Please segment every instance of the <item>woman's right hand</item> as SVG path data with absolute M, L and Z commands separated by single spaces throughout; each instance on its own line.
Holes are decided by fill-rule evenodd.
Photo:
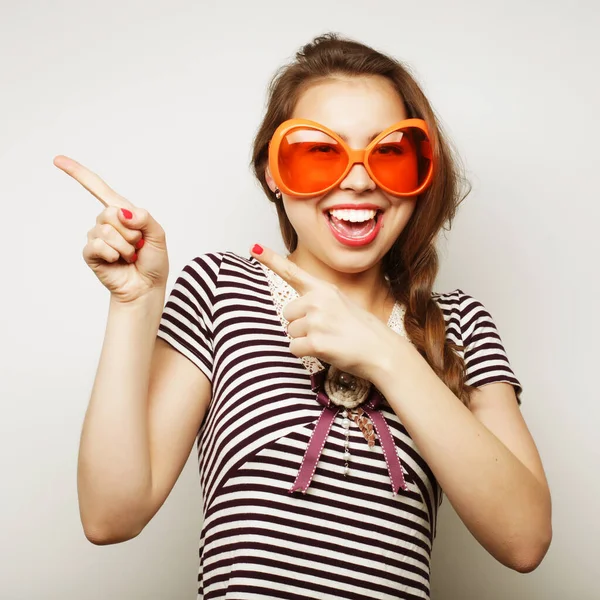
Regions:
M 125 303 L 134 301 L 157 288 L 165 288 L 169 270 L 168 255 L 166 245 L 165 232 L 146 210 L 135 206 L 113 190 L 97 175 L 75 161 L 65 156 L 56 156 L 54 160 L 54 164 L 77 181 L 106 207 L 97 217 L 95 226 L 88 232 L 86 245 L 83 250 L 83 258 L 115 300 Z

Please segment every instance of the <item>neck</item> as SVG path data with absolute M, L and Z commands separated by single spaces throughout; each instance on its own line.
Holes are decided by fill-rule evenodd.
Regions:
M 384 276 L 381 261 L 364 271 L 351 273 L 338 271 L 321 261 L 311 253 L 298 248 L 286 257 L 312 275 L 335 285 L 346 295 L 364 309 L 386 322 L 394 305 L 394 298 L 389 285 Z

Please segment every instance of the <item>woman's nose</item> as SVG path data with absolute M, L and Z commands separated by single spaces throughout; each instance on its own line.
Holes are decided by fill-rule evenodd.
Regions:
M 345 179 L 341 182 L 340 187 L 342 189 L 350 189 L 360 193 L 368 190 L 374 190 L 376 186 L 375 182 L 372 180 L 363 164 L 357 163 L 351 169 Z

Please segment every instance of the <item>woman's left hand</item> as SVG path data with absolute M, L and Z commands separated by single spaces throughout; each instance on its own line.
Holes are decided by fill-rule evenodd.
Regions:
M 333 284 L 319 279 L 305 271 L 291 261 L 279 255 L 272 250 L 265 248 L 261 254 L 251 253 L 254 257 L 278 275 L 298 292 L 299 297 L 286 304 L 283 310 L 283 317 L 289 322 L 288 333 L 291 338 L 290 350 L 296 357 L 313 356 L 340 369 L 373 382 L 383 370 L 391 366 L 387 364 L 395 356 L 399 345 L 411 346 L 408 340 L 397 334 L 380 320 L 350 299 Z

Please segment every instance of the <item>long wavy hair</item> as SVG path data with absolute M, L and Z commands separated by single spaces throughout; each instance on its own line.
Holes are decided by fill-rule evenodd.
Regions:
M 446 338 L 446 328 L 443 313 L 432 296 L 432 287 L 438 273 L 439 263 L 435 242 L 442 229 L 450 230 L 458 206 L 469 193 L 470 187 L 463 175 L 458 157 L 444 134 L 429 102 L 407 67 L 397 60 L 363 44 L 334 33 L 329 33 L 315 38 L 297 52 L 293 61 L 276 72 L 269 86 L 266 113 L 255 137 L 253 147 L 252 168 L 267 197 L 276 205 L 283 242 L 290 253 L 296 249 L 298 238 L 285 212 L 282 200 L 277 199 L 266 183 L 265 175 L 268 159 L 269 142 L 277 127 L 291 116 L 299 97 L 311 84 L 338 76 L 346 77 L 377 76 L 385 77 L 393 84 L 405 106 L 408 118 L 422 118 L 427 124 L 433 149 L 434 171 L 432 185 L 419 197 L 410 220 L 383 259 L 383 271 L 388 277 L 394 298 L 405 306 L 405 330 L 411 341 L 439 377 L 463 403 L 468 404 L 473 387 L 466 385 L 465 363 L 458 352 L 463 349 Z

